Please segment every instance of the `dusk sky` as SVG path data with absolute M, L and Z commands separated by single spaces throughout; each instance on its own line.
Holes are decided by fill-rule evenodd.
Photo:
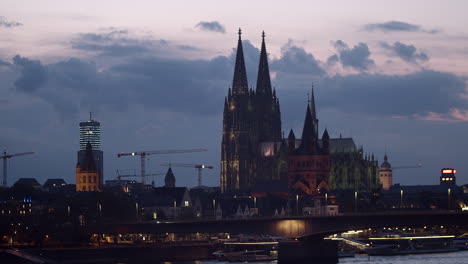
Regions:
M 127 172 L 139 171 L 139 157 L 116 158 L 119 152 L 166 149 L 207 148 L 205 153 L 150 156 L 147 162 L 147 172 L 165 172 L 168 168 L 159 166 L 160 162 L 208 163 L 216 168 L 204 172 L 204 185 L 219 186 L 219 174 L 223 102 L 232 81 L 238 28 L 242 28 L 242 34 L 249 85 L 255 86 L 262 30 L 266 32 L 266 42 L 272 77 L 272 85 L 276 87 L 282 110 L 282 128 L 287 134 L 291 128 L 300 136 L 307 105 L 307 96 L 314 82 L 320 132 L 327 128 L 332 137 L 350 137 L 369 154 L 374 154 L 381 164 L 386 150 L 392 166 L 409 166 L 422 162 L 422 168 L 394 170 L 394 182 L 404 184 L 438 184 L 441 167 L 456 167 L 458 185 L 468 184 L 468 31 L 467 1 L 152 1 L 44 1 L 0 0 L 0 145 L 12 153 L 36 150 L 35 154 L 9 160 L 9 185 L 22 177 L 36 177 L 42 183 L 49 178 L 63 178 L 69 183 L 75 183 L 75 168 L 79 146 L 79 122 L 87 120 L 91 110 L 95 119 L 101 122 L 105 180 L 115 179 L 117 169 Z M 195 169 L 173 168 L 177 186 L 195 186 L 197 181 Z M 164 178 L 158 177 L 156 184 L 161 186 Z

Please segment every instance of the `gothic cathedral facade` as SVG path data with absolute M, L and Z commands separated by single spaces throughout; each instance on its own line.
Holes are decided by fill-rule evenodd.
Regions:
M 240 28 L 233 81 L 224 103 L 222 144 L 221 155 L 221 191 L 245 189 L 253 187 L 257 182 L 278 179 L 282 173 L 287 173 L 287 165 L 279 161 L 279 149 L 282 143 L 281 128 L 281 116 L 279 100 L 276 96 L 276 91 L 272 89 L 264 33 L 262 35 L 262 42 L 256 87 L 255 89 L 249 89 L 243 52 Z
M 378 166 L 377 161 L 373 157 L 364 157 L 362 148 L 357 148 L 352 138 L 330 138 L 326 129 L 323 134 L 321 140 L 318 135 L 318 122 L 315 106 L 315 100 L 313 90 L 310 103 L 308 105 L 301 139 L 296 138 L 292 130 L 287 140 L 282 136 L 280 104 L 275 91 L 272 87 L 265 42 L 265 36 L 263 32 L 258 70 L 257 81 L 255 89 L 249 89 L 242 45 L 241 32 L 239 28 L 239 34 L 233 80 L 224 103 L 221 155 L 221 171 L 220 184 L 222 192 L 234 190 L 248 191 L 259 185 L 267 185 L 275 181 L 283 185 L 289 193 L 307 194 L 311 195 L 327 192 L 331 189 L 338 190 L 349 189 L 357 191 L 368 191 L 379 187 Z

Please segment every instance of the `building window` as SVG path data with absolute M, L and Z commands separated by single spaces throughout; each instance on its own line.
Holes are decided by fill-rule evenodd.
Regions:
M 184 204 L 187 208 L 189 205 L 189 201 L 184 201 Z
M 86 177 L 84 175 L 82 182 L 83 180 L 83 183 L 86 183 Z

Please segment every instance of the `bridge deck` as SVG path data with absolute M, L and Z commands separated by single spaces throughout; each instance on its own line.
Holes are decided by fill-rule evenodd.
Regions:
M 456 225 L 464 226 L 468 225 L 468 212 L 431 211 L 427 212 L 387 213 L 363 214 L 343 215 L 339 216 L 305 217 L 267 218 L 233 219 L 202 221 L 156 222 L 108 225 L 89 227 L 89 232 L 112 234 L 141 233 L 151 234 L 164 233 L 230 233 L 263 234 L 293 238 L 308 236 L 324 236 L 328 234 L 338 233 L 354 229 L 359 229 L 383 227 L 398 226 L 405 226 Z

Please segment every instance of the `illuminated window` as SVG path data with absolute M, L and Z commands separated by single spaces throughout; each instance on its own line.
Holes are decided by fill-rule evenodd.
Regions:
M 184 204 L 187 208 L 189 205 L 189 201 L 184 201 Z

